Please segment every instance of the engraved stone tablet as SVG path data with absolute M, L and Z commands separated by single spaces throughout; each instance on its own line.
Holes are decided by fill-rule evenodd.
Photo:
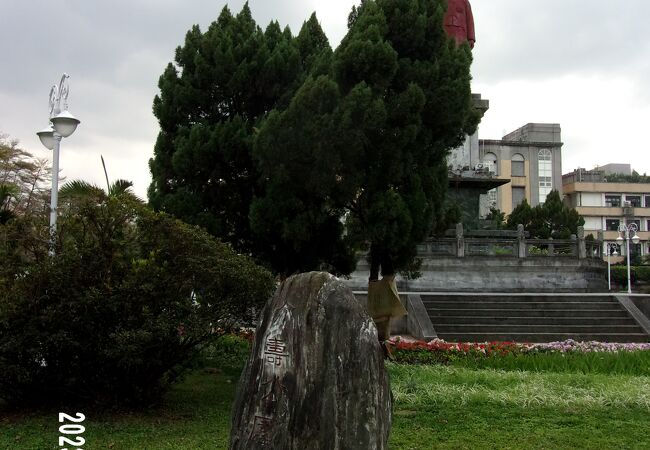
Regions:
M 389 383 L 375 326 L 363 307 L 358 303 L 351 291 L 340 281 L 327 273 L 312 272 L 293 276 L 282 283 L 262 313 L 251 355 L 239 381 L 233 412 L 230 448 L 234 450 L 281 449 L 311 450 L 326 449 L 386 449 L 391 423 L 391 400 Z

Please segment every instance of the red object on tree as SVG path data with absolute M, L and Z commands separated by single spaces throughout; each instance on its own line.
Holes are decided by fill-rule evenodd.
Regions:
M 473 16 L 470 4 L 468 0 L 448 0 L 448 7 L 444 19 L 444 26 L 448 36 L 454 38 L 458 46 L 465 41 L 469 42 L 470 47 L 473 48 L 475 41 L 475 32 Z

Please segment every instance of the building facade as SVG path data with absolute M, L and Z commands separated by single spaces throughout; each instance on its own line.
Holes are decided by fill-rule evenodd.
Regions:
M 626 225 L 633 223 L 637 226 L 640 243 L 636 245 L 631 243 L 631 254 L 644 256 L 650 254 L 650 183 L 607 182 L 607 175 L 614 172 L 599 169 L 593 170 L 578 169 L 571 173 L 563 175 L 562 179 L 565 204 L 576 209 L 579 214 L 585 219 L 585 234 L 591 234 L 596 238 L 601 232 L 605 241 L 614 244 L 619 235 L 618 229 L 621 224 Z M 616 255 L 613 255 L 614 248 L 609 250 L 611 261 L 615 262 L 621 259 L 625 254 L 625 246 L 615 245 Z M 610 164 L 604 167 L 612 168 L 618 166 L 624 174 L 629 174 L 629 165 L 621 164 Z M 602 254 L 607 255 L 607 243 Z
M 562 152 L 561 129 L 559 124 L 530 123 L 496 140 L 478 140 L 479 156 L 483 164 L 499 178 L 510 179 L 509 183 L 489 192 L 481 203 L 481 215 L 486 215 L 491 207 L 507 214 L 511 213 L 514 208 L 525 199 L 532 207 L 544 202 L 549 192 L 554 189 L 562 193 Z

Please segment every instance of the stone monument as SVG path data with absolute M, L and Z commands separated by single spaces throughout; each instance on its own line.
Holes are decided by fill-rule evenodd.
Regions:
M 324 272 L 313 272 L 290 277 L 281 284 L 262 312 L 252 352 L 240 379 L 233 408 L 230 450 L 283 449 L 309 450 L 330 449 L 387 449 L 391 421 L 391 398 L 389 382 L 375 326 L 363 307 L 355 298 L 351 290 L 335 277 Z

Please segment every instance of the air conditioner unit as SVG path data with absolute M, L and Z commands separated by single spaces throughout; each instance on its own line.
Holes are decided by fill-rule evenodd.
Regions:
M 631 207 L 631 202 L 629 201 L 624 201 L 623 204 L 624 207 Z

